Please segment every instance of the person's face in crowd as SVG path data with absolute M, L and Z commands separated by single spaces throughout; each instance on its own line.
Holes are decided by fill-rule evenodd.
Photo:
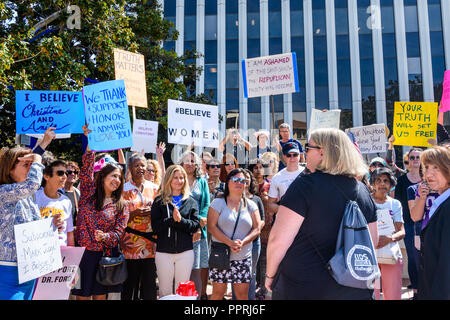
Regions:
M 183 161 L 183 165 L 182 165 L 188 175 L 192 175 L 194 172 L 196 167 L 195 160 L 193 155 L 189 155 L 185 157 Z
M 384 174 L 382 175 L 377 177 L 372 185 L 373 190 L 379 195 L 385 195 L 389 193 L 392 187 L 392 186 L 389 178 L 390 177 Z
M 425 180 L 428 184 L 431 190 L 436 190 L 440 194 L 444 192 L 448 187 L 449 180 L 445 176 L 437 165 L 433 164 L 424 164 L 424 176 Z
M 233 193 L 237 194 L 238 193 L 243 193 L 245 189 L 246 185 L 246 178 L 244 174 L 242 173 L 238 173 L 230 179 L 228 183 L 228 187 L 231 195 L 231 193 Z
M 408 155 L 404 155 L 403 160 L 404 165 L 405 169 L 409 171 L 410 170 L 409 165 L 409 160 Z
M 258 142 L 260 146 L 266 146 L 267 144 L 268 139 L 266 135 L 264 134 L 260 134 L 258 137 Z
M 286 164 L 287 165 L 292 164 L 290 165 L 298 164 L 299 162 L 299 153 L 293 152 L 290 153 L 286 155 L 283 155 L 284 160 Z
M 202 161 L 202 168 L 203 172 L 207 173 L 207 163 L 212 160 L 212 158 L 208 156 L 203 156 Z
M 79 174 L 79 170 L 75 167 L 71 166 L 67 166 L 67 171 L 66 169 L 67 174 L 67 178 L 66 183 L 75 184 L 78 180 Z
M 280 128 L 279 132 L 282 139 L 283 140 L 289 140 L 290 136 L 290 130 L 287 128 Z
M 140 181 L 143 179 L 145 179 L 146 168 L 146 164 L 144 160 L 140 159 L 136 159 L 130 168 L 131 176 L 132 176 L 132 180 L 136 182 L 136 181 Z
M 256 179 L 259 179 L 264 176 L 264 173 L 265 169 L 262 164 L 258 162 L 254 167 L 253 170 L 253 174 Z
M 219 163 L 217 162 L 213 162 L 208 165 L 208 170 L 207 170 L 209 177 L 214 178 L 216 178 L 220 176 L 220 167 L 221 167 Z
M 104 187 L 106 194 L 111 193 L 115 191 L 120 187 L 121 183 L 121 173 L 120 169 L 115 169 L 106 176 L 104 180 Z
M 246 180 L 245 190 L 248 191 L 250 186 L 251 178 L 249 174 L 245 173 L 244 175 Z
M 369 170 L 371 174 L 375 169 L 379 168 L 383 168 L 385 166 L 381 163 L 379 162 L 375 162 L 369 166 Z
M 306 159 L 307 167 L 311 172 L 315 171 L 315 168 L 319 165 L 322 160 L 323 156 L 323 152 L 322 148 L 317 145 L 313 139 L 310 139 L 307 145 L 305 145 L 306 155 Z
M 46 187 L 50 188 L 54 190 L 61 189 L 63 188 L 67 179 L 67 176 L 66 167 L 62 166 L 57 166 L 53 168 L 52 176 L 51 176 L 44 174 L 44 178 L 46 181 Z
M 421 152 L 417 151 L 413 151 L 411 152 L 410 152 L 408 157 L 410 169 L 418 169 L 420 166 L 420 160 Z
M 228 175 L 230 171 L 231 172 L 234 169 L 236 169 L 236 166 L 234 160 L 231 158 L 226 158 L 225 165 L 224 163 L 226 172 Z
M 153 182 L 154 182 L 155 176 L 155 169 L 153 165 L 154 164 L 147 164 L 147 165 L 144 178 L 148 181 Z
M 236 143 L 239 137 L 238 131 L 237 130 L 233 130 L 231 133 L 231 138 L 234 143 Z
M 173 176 L 172 179 L 170 186 L 171 185 L 172 192 L 175 194 L 180 194 L 183 189 L 183 187 L 185 183 L 185 181 L 183 173 L 180 171 L 176 171 Z
M 31 162 L 25 161 L 18 161 L 10 172 L 10 177 L 17 183 L 23 182 L 26 180 L 29 170 L 31 166 Z

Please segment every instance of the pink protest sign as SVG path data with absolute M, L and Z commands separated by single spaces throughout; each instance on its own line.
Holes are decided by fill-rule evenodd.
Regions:
M 450 70 L 446 70 L 444 74 L 443 88 L 443 92 L 439 111 L 442 112 L 450 111 Z
M 63 265 L 61 268 L 43 276 L 38 279 L 33 297 L 33 300 L 66 300 L 69 298 L 70 292 L 77 279 L 77 275 L 79 276 L 78 267 L 85 250 L 85 247 L 70 247 L 60 246 Z

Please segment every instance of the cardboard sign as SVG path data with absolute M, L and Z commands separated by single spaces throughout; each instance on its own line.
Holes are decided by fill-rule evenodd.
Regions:
M 14 230 L 17 254 L 18 272 L 19 284 L 32 280 L 62 267 L 61 255 L 57 229 L 53 225 L 52 219 L 44 219 L 22 224 L 14 225 Z
M 244 96 L 247 98 L 290 93 L 295 92 L 299 92 L 299 88 L 297 66 L 296 56 L 295 52 L 276 55 L 254 58 L 242 60 L 242 67 L 244 90 Z
M 386 152 L 386 126 L 383 124 L 375 124 L 372 125 L 347 129 L 346 132 L 350 131 L 354 136 L 355 138 L 361 153 L 364 154 L 377 153 L 381 153 Z
M 89 124 L 88 128 L 93 131 L 88 134 L 88 141 L 90 149 L 96 151 L 108 151 L 131 147 L 133 143 L 131 125 L 124 80 L 113 80 L 84 87 L 82 92 L 86 116 L 86 123 Z
M 55 127 L 55 133 L 59 134 L 64 133 L 83 133 L 82 127 L 85 123 L 85 117 L 81 92 L 61 91 L 30 91 L 16 90 L 16 134 L 36 134 L 45 133 L 46 129 L 50 127 Z
M 63 266 L 55 271 L 40 277 L 37 281 L 35 291 L 33 295 L 33 300 L 67 300 L 69 297 L 71 288 L 74 286 L 74 282 L 79 278 L 80 273 L 78 267 L 83 255 L 85 248 L 83 247 L 71 247 L 61 246 L 60 248 Z
M 438 103 L 430 102 L 395 102 L 394 109 L 394 113 L 393 134 L 395 138 L 394 145 L 418 146 L 427 147 L 433 146 L 428 143 L 428 139 L 436 139 L 437 125 Z
M 137 119 L 134 119 L 133 128 L 133 146 L 130 150 L 140 152 L 144 150 L 145 153 L 156 153 L 156 148 L 158 136 L 158 122 L 154 121 L 149 121 Z
M 335 128 L 339 129 L 340 121 L 340 115 L 341 111 L 340 109 L 328 110 L 324 111 L 317 109 L 312 108 L 312 110 L 308 132 L 311 133 L 313 130 L 321 128 Z
M 218 110 L 218 106 L 194 103 L 172 100 L 168 100 L 168 143 L 190 145 L 194 142 L 194 146 L 200 146 L 213 148 L 217 148 L 219 144 Z
M 115 79 L 119 80 L 122 79 L 125 81 L 128 105 L 146 108 L 148 107 L 147 100 L 147 95 L 145 71 L 145 60 L 143 55 L 122 50 L 115 48 L 114 51 Z

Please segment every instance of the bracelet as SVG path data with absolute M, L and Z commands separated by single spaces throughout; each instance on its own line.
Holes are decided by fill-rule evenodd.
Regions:
M 274 276 L 268 276 L 267 273 L 265 277 L 269 279 L 274 279 L 275 278 L 275 274 Z

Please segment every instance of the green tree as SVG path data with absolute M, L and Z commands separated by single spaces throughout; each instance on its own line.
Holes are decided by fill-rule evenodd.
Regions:
M 197 53 L 190 51 L 180 57 L 174 52 L 165 50 L 160 43 L 164 41 L 175 41 L 179 35 L 172 23 L 164 19 L 156 1 L 136 0 L 132 1 L 118 0 L 106 0 L 102 1 L 80 0 L 69 4 L 79 7 L 80 29 L 70 27 L 71 20 L 77 18 L 75 11 L 67 10 L 68 2 L 64 0 L 49 0 L 39 1 L 4 1 L 0 3 L 0 128 L 0 139 L 2 146 L 15 144 L 15 90 L 56 90 L 79 91 L 85 85 L 90 83 L 85 80 L 105 81 L 114 79 L 113 49 L 118 48 L 133 52 L 139 52 L 145 56 L 148 104 L 148 109 L 136 108 L 136 118 L 160 121 L 160 132 L 167 127 L 167 99 L 180 99 L 200 102 L 211 103 L 206 95 L 197 96 L 193 94 L 192 87 L 200 71 L 193 62 L 197 57 Z M 61 157 L 79 159 L 81 152 L 78 134 L 69 140 L 57 140 L 50 145 L 49 150 Z M 56 18 L 52 20 L 46 19 L 56 13 Z M 42 26 L 42 21 L 49 22 Z

